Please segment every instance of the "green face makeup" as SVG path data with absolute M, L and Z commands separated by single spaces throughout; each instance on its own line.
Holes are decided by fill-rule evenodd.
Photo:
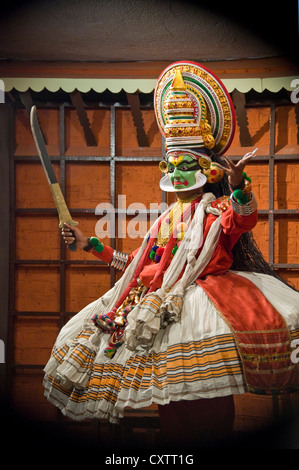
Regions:
M 179 190 L 184 189 L 188 189 L 196 184 L 196 174 L 200 169 L 200 165 L 189 156 L 183 154 L 176 157 L 170 156 L 168 159 L 168 172 L 171 182 L 175 189 Z

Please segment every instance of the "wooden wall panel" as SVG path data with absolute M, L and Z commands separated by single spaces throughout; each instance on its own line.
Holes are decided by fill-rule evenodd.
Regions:
M 162 198 L 162 192 L 159 187 L 159 180 L 161 176 L 161 172 L 158 166 L 158 162 L 142 164 L 133 162 L 127 163 L 117 162 L 116 169 L 116 193 L 120 195 L 125 195 L 125 201 L 128 208 L 130 204 L 141 203 L 145 208 L 149 208 L 152 203 L 160 204 Z
M 55 421 L 57 417 L 57 410 L 53 407 L 49 406 L 49 403 L 44 395 L 42 382 L 43 378 L 43 374 L 41 370 L 24 369 L 20 369 L 15 371 L 12 390 L 12 398 L 15 412 L 22 418 L 26 419 L 30 422 L 44 422 Z
M 269 225 L 268 220 L 263 219 L 265 218 L 260 218 L 257 223 L 252 232 L 255 240 L 258 246 L 266 260 L 269 261 L 268 251 L 269 235 Z
M 16 319 L 14 331 L 15 357 L 15 362 L 19 364 L 25 364 L 40 365 L 46 363 L 51 352 L 55 340 L 59 332 L 59 324 L 57 318 L 49 317 L 38 318 L 33 316 L 24 316 Z
M 283 263 L 294 264 L 298 262 L 299 244 L 299 229 L 298 218 L 294 217 L 288 217 L 288 218 L 279 216 L 281 217 L 276 217 L 275 222 L 274 230 L 275 234 L 274 244 L 275 248 L 274 252 L 275 258 L 275 263 Z
M 81 266 L 79 267 L 72 266 L 66 268 L 66 311 L 74 312 L 78 312 L 87 305 L 103 295 L 106 292 L 110 289 L 110 281 L 109 270 L 106 268 L 100 268 L 96 266 L 86 267 Z
M 16 208 L 55 208 L 55 206 L 46 177 L 40 162 L 17 162 L 15 168 L 15 186 Z M 53 169 L 59 182 L 60 180 L 60 170 L 57 163 L 53 163 Z
M 22 260 L 58 260 L 60 255 L 59 244 L 59 239 L 60 235 L 58 227 L 57 215 L 44 216 L 36 215 L 16 216 L 16 258 Z
M 246 174 L 251 178 L 252 182 L 252 186 L 255 196 L 257 200 L 259 210 L 260 209 L 268 209 L 269 205 L 269 170 L 267 162 L 263 162 L 255 163 L 254 158 L 251 163 L 245 169 Z
M 16 271 L 16 288 L 15 307 L 17 311 L 38 312 L 42 311 L 46 312 L 51 311 L 55 311 L 59 312 L 59 268 L 48 266 L 24 266 L 20 265 Z
M 291 162 L 286 159 L 285 161 L 276 162 L 275 167 L 275 180 L 274 189 L 275 193 L 274 206 L 275 209 L 298 209 L 298 202 L 299 180 L 299 162 Z
M 263 429 L 264 427 L 269 426 L 274 423 L 273 414 L 273 406 L 271 397 L 263 396 L 252 396 L 250 393 L 234 397 L 236 417 L 234 425 L 234 430 L 243 432 L 258 431 Z
M 67 203 L 70 208 L 90 208 L 95 210 L 98 204 L 106 202 L 110 203 L 110 171 L 109 164 L 100 162 L 92 163 L 83 163 L 67 163 L 66 168 L 66 199 Z

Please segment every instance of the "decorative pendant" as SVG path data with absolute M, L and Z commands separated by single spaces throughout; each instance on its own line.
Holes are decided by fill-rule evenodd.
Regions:
M 176 227 L 176 236 L 179 241 L 182 241 L 184 237 L 187 230 L 187 226 L 186 223 L 180 222 Z
M 154 245 L 156 246 L 153 246 L 149 254 L 149 258 L 157 263 L 160 262 L 162 256 L 165 248 L 163 247 L 159 247 L 158 245 Z

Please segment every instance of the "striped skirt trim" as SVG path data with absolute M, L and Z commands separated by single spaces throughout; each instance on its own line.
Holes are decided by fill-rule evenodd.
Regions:
M 225 334 L 211 338 L 186 344 L 178 344 L 169 346 L 165 352 L 153 352 L 146 354 L 138 354 L 129 358 L 124 364 L 109 362 L 92 364 L 89 360 L 90 376 L 85 388 L 72 387 L 69 389 L 62 384 L 59 375 L 50 375 L 45 378 L 46 397 L 60 407 L 66 415 L 79 419 L 81 415 L 97 417 L 104 416 L 107 408 L 115 407 L 113 412 L 121 416 L 125 406 L 148 406 L 153 403 L 165 404 L 172 400 L 188 399 L 188 395 L 198 398 L 221 396 L 234 393 L 244 393 L 244 387 L 241 362 L 232 335 Z

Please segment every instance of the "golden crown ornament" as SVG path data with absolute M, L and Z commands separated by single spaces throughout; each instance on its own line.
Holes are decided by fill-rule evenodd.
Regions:
M 154 106 L 156 118 L 160 132 L 165 139 L 166 153 L 166 158 L 183 152 L 188 154 L 197 160 L 209 182 L 217 182 L 222 178 L 223 172 L 213 164 L 211 159 L 208 155 L 210 150 L 221 156 L 228 150 L 234 136 L 236 119 L 234 107 L 229 94 L 224 85 L 211 71 L 199 63 L 187 61 L 173 63 L 164 70 L 158 79 L 154 94 Z M 165 160 L 159 165 L 162 172 L 167 173 L 167 164 Z

